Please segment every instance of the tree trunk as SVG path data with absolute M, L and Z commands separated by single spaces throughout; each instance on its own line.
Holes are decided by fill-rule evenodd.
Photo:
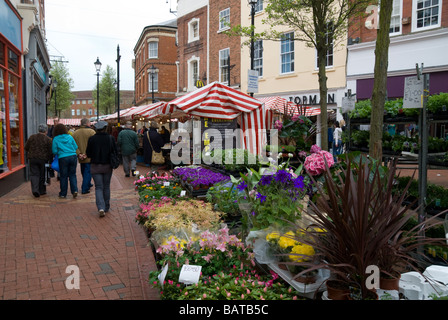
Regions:
M 326 52 L 325 48 L 318 50 L 319 64 L 319 69 L 318 73 L 319 81 L 320 103 L 321 115 L 321 125 L 319 129 L 321 136 L 321 146 L 322 150 L 329 150 L 328 141 L 328 119 L 327 100 L 327 96 L 328 92 L 327 83 L 326 68 L 325 64 L 326 58 Z
M 393 0 L 382 0 L 379 21 L 379 27 L 377 34 L 375 53 L 374 84 L 372 96 L 372 106 L 370 136 L 369 154 L 371 158 L 381 161 L 382 159 L 382 147 L 383 125 L 384 106 L 387 92 L 387 80 L 388 58 L 389 45 L 390 41 L 389 32 Z

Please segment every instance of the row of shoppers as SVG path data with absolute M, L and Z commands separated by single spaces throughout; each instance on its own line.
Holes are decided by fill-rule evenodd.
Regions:
M 110 183 L 113 170 L 110 161 L 112 153 L 118 155 L 120 150 L 122 156 L 123 168 L 126 176 L 130 176 L 130 171 L 135 176 L 136 164 L 136 157 L 139 144 L 136 132 L 132 130 L 132 126 L 129 122 L 119 133 L 116 140 L 106 130 L 108 123 L 104 121 L 97 122 L 92 130 L 89 119 L 82 119 L 80 128 L 76 130 L 73 134 L 69 134 L 67 127 L 62 124 L 56 124 L 53 129 L 51 139 L 47 134 L 48 129 L 46 124 L 39 125 L 38 133 L 34 134 L 26 141 L 25 148 L 29 162 L 30 172 L 31 191 L 36 198 L 46 194 L 47 172 L 46 168 L 57 156 L 58 174 L 60 185 L 59 198 L 67 198 L 68 188 L 75 199 L 78 195 L 78 184 L 76 175 L 77 165 L 79 161 L 82 176 L 81 193 L 86 194 L 90 192 L 92 178 L 95 185 L 96 205 L 100 216 L 104 216 L 109 209 L 110 197 Z M 160 149 L 163 145 L 163 141 L 155 128 L 150 128 L 147 134 L 154 146 Z

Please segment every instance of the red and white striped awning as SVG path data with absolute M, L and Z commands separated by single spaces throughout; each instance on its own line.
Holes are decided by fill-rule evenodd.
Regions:
M 272 96 L 270 97 L 261 97 L 257 99 L 265 104 L 267 110 L 271 110 L 279 113 L 286 114 L 291 116 L 296 115 L 304 115 L 308 117 L 320 114 L 320 108 L 318 107 L 296 105 L 296 104 L 282 97 L 278 96 Z
M 66 125 L 73 126 L 80 126 L 81 119 L 59 119 L 58 122 L 59 123 Z M 47 119 L 47 125 L 53 125 L 54 123 L 54 119 Z
M 213 82 L 203 87 L 176 99 L 168 103 L 168 105 L 172 105 L 177 107 L 185 112 L 194 116 L 214 118 L 225 119 L 232 120 L 239 116 L 241 112 L 246 113 L 251 112 L 261 106 L 261 102 L 237 90 L 217 82 Z
M 264 146 L 267 142 L 266 130 L 271 129 L 272 121 L 272 111 L 267 111 L 262 102 L 242 92 L 217 82 L 213 82 L 203 87 L 176 99 L 168 103 L 168 107 L 173 106 L 193 116 L 231 120 L 241 116 L 241 128 L 245 134 L 242 142 L 244 147 L 254 154 L 258 154 L 262 152 Z
M 140 114 L 141 116 L 146 118 L 149 119 L 166 116 L 170 116 L 174 118 L 185 116 L 188 114 L 184 112 L 184 111 L 173 105 L 168 104 L 167 102 L 162 102 L 162 101 L 152 105 L 152 107 L 148 109 L 144 112 Z

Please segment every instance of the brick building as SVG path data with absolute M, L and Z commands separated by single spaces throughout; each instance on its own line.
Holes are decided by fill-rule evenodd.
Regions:
M 178 94 L 181 95 L 196 89 L 196 81 L 201 80 L 205 85 L 208 81 L 208 0 L 202 0 L 195 1 L 187 0 L 180 0 L 178 3 L 178 44 L 179 74 L 179 81 Z
M 97 111 L 95 103 L 95 99 L 93 99 L 93 91 L 74 91 L 72 92 L 75 96 L 69 109 L 66 110 L 61 113 L 61 118 L 76 119 L 89 118 L 93 118 L 97 116 Z M 130 90 L 120 90 L 120 110 L 126 109 L 134 105 L 134 91 Z
M 388 98 L 399 98 L 403 97 L 405 77 L 416 75 L 416 62 L 420 67 L 423 63 L 425 73 L 430 73 L 430 94 L 436 94 L 440 92 L 448 92 L 448 61 L 446 53 L 448 49 L 448 0 L 434 0 L 430 1 L 416 0 L 394 0 L 390 31 L 390 39 L 388 69 L 387 92 Z M 372 11 L 367 18 L 357 21 L 348 33 L 347 88 L 357 95 L 358 100 L 371 98 L 374 78 L 375 48 L 378 18 L 376 11 Z
M 177 83 L 177 53 L 176 42 L 177 20 L 171 20 L 166 22 L 155 25 L 151 25 L 144 28 L 134 49 L 134 57 L 133 65 L 135 72 L 135 106 L 143 105 L 152 103 L 153 95 L 155 101 L 169 101 L 175 98 Z
M 209 27 L 210 37 L 209 61 L 210 65 L 209 74 L 209 82 L 217 81 L 233 87 L 240 88 L 241 84 L 240 59 L 241 61 L 241 38 L 237 36 L 230 37 L 223 33 L 230 28 L 228 24 L 233 25 L 237 25 L 241 24 L 241 1 L 237 0 L 211 0 L 209 3 Z M 228 67 L 229 59 L 230 55 L 230 71 Z

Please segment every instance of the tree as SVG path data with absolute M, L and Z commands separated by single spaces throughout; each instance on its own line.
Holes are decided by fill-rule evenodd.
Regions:
M 267 4 L 265 11 L 267 16 L 262 22 L 271 26 L 269 32 L 253 33 L 253 40 L 261 39 L 270 40 L 281 40 L 283 34 L 275 30 L 277 26 L 289 26 L 294 32 L 294 40 L 305 42 L 308 46 L 316 49 L 318 58 L 318 76 L 320 96 L 321 120 L 321 145 L 322 149 L 328 150 L 328 129 L 327 96 L 328 92 L 326 70 L 326 57 L 330 45 L 334 45 L 345 39 L 350 17 L 357 15 L 364 14 L 365 9 L 370 2 L 366 0 L 355 1 L 353 0 L 264 0 Z M 252 28 L 244 28 L 237 26 L 232 28 L 231 34 L 237 34 L 241 36 L 251 37 Z
M 107 65 L 105 70 L 101 76 L 101 79 L 99 85 L 99 93 L 100 97 L 99 98 L 100 102 L 99 107 L 100 113 L 105 114 L 110 114 L 115 112 L 116 96 L 117 91 L 115 86 L 116 80 L 116 72 L 111 66 Z M 96 98 L 97 100 L 97 87 L 96 84 L 92 92 L 92 96 L 95 103 L 95 108 L 97 103 Z
M 52 78 L 53 84 L 56 80 L 57 85 L 55 88 L 53 85 L 53 90 L 52 96 L 50 101 L 49 112 L 55 117 L 60 117 L 61 111 L 68 109 L 72 105 L 72 101 L 76 97 L 70 92 L 73 87 L 73 81 L 70 77 L 69 72 L 64 63 L 60 61 L 55 61 L 51 67 L 50 74 Z
M 370 137 L 369 154 L 371 158 L 381 161 L 382 157 L 383 114 L 384 112 L 384 106 L 386 97 L 387 83 L 388 55 L 390 40 L 389 32 L 391 19 L 393 0 L 381 0 L 381 8 L 379 16 L 379 27 L 377 30 L 377 35 L 375 51 L 374 84 L 372 95 L 372 108 L 370 128 Z

